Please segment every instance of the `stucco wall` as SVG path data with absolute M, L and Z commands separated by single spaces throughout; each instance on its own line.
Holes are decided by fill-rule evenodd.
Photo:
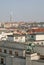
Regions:
M 41 34 L 37 35 L 36 36 L 36 40 L 44 40 L 44 35 L 39 35 Z

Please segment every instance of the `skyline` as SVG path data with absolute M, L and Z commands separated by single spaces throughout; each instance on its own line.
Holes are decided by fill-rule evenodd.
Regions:
M 44 0 L 0 0 L 0 21 L 10 21 L 10 16 L 12 11 L 12 16 L 14 21 L 28 21 L 26 22 L 31 21 L 35 21 L 40 22 L 38 21 L 43 22 L 44 22 Z

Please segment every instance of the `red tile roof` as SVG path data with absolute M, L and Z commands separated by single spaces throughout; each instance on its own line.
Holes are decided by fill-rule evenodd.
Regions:
M 42 32 L 43 33 L 44 32 L 44 28 L 35 28 L 37 29 L 32 29 L 28 30 L 28 32 L 26 33 L 30 34 L 37 33 L 41 33 Z

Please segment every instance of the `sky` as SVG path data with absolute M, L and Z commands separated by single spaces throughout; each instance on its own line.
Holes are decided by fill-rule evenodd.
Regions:
M 44 22 L 44 0 L 0 0 L 0 19 L 1 23 L 3 21 L 10 21 L 10 16 L 11 18 L 11 20 L 16 21 L 27 21 L 25 22 L 31 21 Z

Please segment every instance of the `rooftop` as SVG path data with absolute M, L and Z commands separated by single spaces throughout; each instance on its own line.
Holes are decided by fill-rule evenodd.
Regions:
M 44 33 L 44 28 L 38 28 L 34 29 L 31 29 L 26 32 L 29 34 L 33 34 L 40 33 Z

